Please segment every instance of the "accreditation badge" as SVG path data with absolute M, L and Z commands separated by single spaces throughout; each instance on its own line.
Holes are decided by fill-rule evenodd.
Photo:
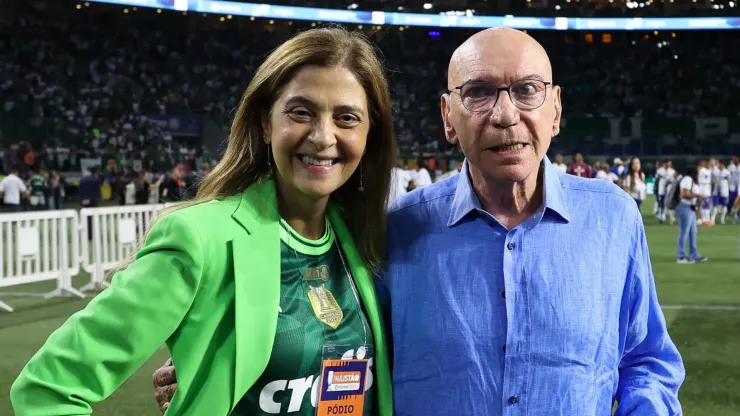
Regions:
M 322 356 L 322 365 L 316 416 L 333 416 L 337 415 L 350 416 L 362 416 L 364 411 L 365 397 L 365 390 L 369 360 L 356 358 L 346 359 L 336 355 L 346 347 L 332 346 L 325 346 Z M 364 350 L 373 346 L 361 346 L 357 351 Z

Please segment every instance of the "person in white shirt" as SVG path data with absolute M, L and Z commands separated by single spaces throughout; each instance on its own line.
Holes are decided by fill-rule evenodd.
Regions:
M 716 215 L 719 214 L 721 224 L 725 224 L 727 213 L 731 206 L 731 202 L 729 198 L 730 191 L 729 193 L 730 172 L 724 164 L 720 162 L 718 165 L 719 173 L 720 171 L 717 181 L 717 194 L 715 208 L 713 211 L 712 223 L 716 220 Z
M 127 183 L 125 187 L 124 196 L 125 205 L 134 205 L 136 201 L 135 199 L 136 195 L 136 187 L 134 178 L 129 178 Z
M 711 168 L 706 161 L 700 161 L 698 165 L 698 174 L 697 181 L 701 194 L 705 196 L 703 200 L 700 200 L 701 204 L 696 204 L 701 206 L 701 225 L 710 225 L 710 198 L 712 191 L 712 172 Z
M 421 188 L 431 185 L 432 183 L 431 177 L 428 170 L 426 168 L 426 164 L 423 160 L 419 160 L 416 167 L 415 171 L 412 175 L 413 185 L 414 189 Z
M 656 171 L 656 191 L 657 196 L 656 200 L 656 204 L 658 208 L 656 215 L 660 223 L 664 223 L 666 216 L 665 197 L 668 186 L 673 180 L 675 176 L 675 171 L 672 167 L 672 162 L 670 159 L 666 159 Z M 672 222 L 675 222 L 675 215 L 672 210 L 668 210 Z
M 563 174 L 567 172 L 567 166 L 563 161 L 563 155 L 558 153 L 555 157 L 555 161 L 554 166 L 557 172 L 563 173 Z
M 11 173 L 0 181 L 0 194 L 2 194 L 4 204 L 5 204 L 9 212 L 19 212 L 20 210 L 22 197 L 28 197 L 28 189 L 23 181 L 19 177 L 19 169 L 15 168 L 11 168 Z
M 671 170 L 672 175 L 669 175 L 666 182 L 666 193 L 672 185 L 681 179 L 681 176 L 676 170 Z M 665 208 L 665 212 L 668 216 L 672 225 L 676 223 L 676 210 L 666 206 Z M 661 223 L 665 221 L 665 215 L 664 215 Z
M 623 180 L 623 189 L 630 194 L 636 202 L 639 208 L 646 197 L 647 189 L 644 172 L 641 167 L 641 163 L 640 159 L 635 157 L 631 160 L 627 174 Z
M 624 162 L 620 159 L 622 158 L 615 158 L 613 161 L 612 171 L 620 178 L 624 175 L 625 170 L 625 166 L 623 164 Z
M 618 184 L 620 177 L 613 170 L 609 165 L 605 163 L 603 166 L 605 171 L 607 174 L 608 180 L 615 184 Z
M 720 201 L 719 190 L 721 170 L 717 159 L 711 158 L 709 161 L 709 167 L 711 171 L 712 190 L 711 194 L 710 205 L 710 215 L 709 224 L 714 225 L 717 216 L 720 210 Z
M 729 164 L 728 169 L 730 173 L 730 178 L 729 185 L 730 189 L 729 198 L 731 209 L 731 217 L 734 219 L 733 224 L 738 220 L 738 209 L 740 209 L 740 203 L 735 203 L 739 200 L 740 188 L 740 157 L 734 156 L 731 163 Z
M 659 161 L 657 161 L 655 167 L 656 167 L 654 188 L 654 192 L 657 196 L 657 187 L 659 185 L 660 177 L 660 172 L 663 168 L 663 163 Z M 656 196 L 655 202 L 653 208 L 653 215 L 657 217 L 658 217 L 659 209 L 659 202 L 657 197 Z
M 697 172 L 704 168 L 704 162 L 702 161 L 695 167 L 690 167 L 686 175 L 682 177 L 679 186 L 680 195 L 681 199 L 676 208 L 678 219 L 679 231 L 677 245 L 677 262 L 681 264 L 688 264 L 696 262 L 706 262 L 708 259 L 700 254 L 697 247 L 697 219 L 695 211 L 698 203 L 706 198 L 707 194 L 701 192 L 701 186 L 697 184 L 696 178 Z M 687 257 L 685 249 L 687 241 L 689 246 L 689 253 Z
M 609 170 L 608 165 L 606 165 L 601 167 L 596 173 L 596 178 L 604 180 L 611 181 L 611 179 L 609 176 Z
M 391 175 L 391 179 L 390 192 L 388 202 L 388 207 L 397 198 L 407 193 L 409 184 L 411 180 L 411 175 L 409 171 L 405 170 L 402 162 L 398 161 L 396 165 L 392 170 Z

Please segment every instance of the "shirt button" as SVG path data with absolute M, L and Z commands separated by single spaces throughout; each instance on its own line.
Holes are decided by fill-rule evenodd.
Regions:
M 519 401 L 519 399 L 515 394 L 508 399 L 509 404 L 517 404 Z
M 515 247 L 515 243 L 511 242 L 510 241 L 507 245 L 508 250 L 513 250 Z

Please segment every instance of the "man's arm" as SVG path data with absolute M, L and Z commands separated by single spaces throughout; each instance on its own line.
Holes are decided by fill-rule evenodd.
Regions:
M 627 284 L 631 290 L 625 291 L 626 298 L 622 305 L 624 350 L 619 367 L 619 380 L 616 398 L 619 404 L 614 416 L 641 415 L 681 415 L 682 411 L 678 398 L 678 391 L 685 377 L 685 369 L 679 352 L 668 334 L 665 319 L 658 301 L 643 222 L 635 206 L 635 229 L 630 257 Z

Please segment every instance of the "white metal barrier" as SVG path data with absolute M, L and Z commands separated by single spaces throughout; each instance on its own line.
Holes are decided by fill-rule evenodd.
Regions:
M 69 296 L 86 297 L 71 286 L 71 277 L 79 272 L 78 216 L 75 210 L 59 210 L 9 214 L 0 214 L 0 288 L 26 284 L 49 280 L 57 280 L 57 288 L 44 296 L 48 297 Z M 13 308 L 0 300 L 0 308 L 12 312 Z
M 84 291 L 102 290 L 109 285 L 104 275 L 133 254 L 151 222 L 161 210 L 178 204 L 168 203 L 164 204 L 140 205 L 94 208 L 85 208 L 79 211 L 71 210 L 44 211 L 7 214 L 0 214 L 0 288 L 39 282 L 57 279 L 57 288 L 44 296 L 74 296 L 85 298 Z M 72 287 L 72 277 L 79 274 L 82 269 L 91 275 L 90 282 L 78 290 Z M 0 308 L 12 312 L 10 305 L 0 301 Z
M 149 224 L 156 216 L 158 212 L 168 205 L 162 204 L 154 205 L 137 205 L 95 208 L 83 208 L 80 212 L 81 265 L 91 276 L 91 282 L 79 289 L 84 292 L 105 289 L 108 285 L 104 274 L 118 265 L 123 261 L 134 254 L 138 242 L 143 238 Z

